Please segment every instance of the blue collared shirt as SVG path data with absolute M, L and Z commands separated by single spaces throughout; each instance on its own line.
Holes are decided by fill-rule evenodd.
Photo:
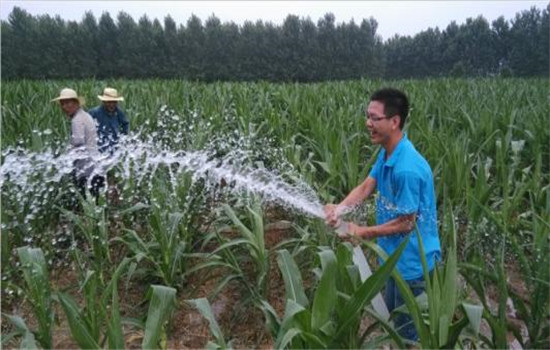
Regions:
M 376 202 L 376 214 L 377 224 L 383 224 L 402 215 L 416 214 L 416 223 L 421 235 L 429 271 L 433 269 L 436 261 L 440 261 L 441 251 L 437 223 L 436 199 L 432 172 L 428 163 L 408 139 L 405 133 L 390 157 L 386 159 L 386 151 L 382 149 L 369 175 L 376 180 L 378 195 Z M 397 264 L 397 269 L 405 280 L 410 280 L 422 277 L 423 273 L 416 233 L 410 239 Z M 378 238 L 378 243 L 389 256 L 395 251 L 407 234 L 416 232 L 416 228 L 410 232 L 406 232 L 385 236 Z
M 101 105 L 92 109 L 88 113 L 97 121 L 98 143 L 99 152 L 103 152 L 107 151 L 112 152 L 118 141 L 119 137 L 119 133 L 128 134 L 129 123 L 123 111 L 117 107 L 113 114 L 109 114 L 102 104 Z

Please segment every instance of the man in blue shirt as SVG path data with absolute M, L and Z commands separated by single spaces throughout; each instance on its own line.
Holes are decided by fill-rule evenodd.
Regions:
M 338 205 L 329 204 L 324 207 L 328 223 L 334 226 L 339 222 L 338 216 L 345 208 L 356 205 L 367 198 L 376 190 L 378 195 L 376 201 L 376 226 L 359 226 L 353 223 L 348 223 L 347 232 L 341 235 L 344 239 L 350 235 L 366 238 L 377 238 L 378 243 L 388 255 L 392 254 L 407 235 L 413 233 L 397 264 L 398 271 L 411 288 L 414 295 L 419 295 L 424 289 L 423 273 L 415 226 L 421 235 L 429 270 L 432 271 L 441 254 L 437 225 L 436 202 L 432 171 L 428 163 L 414 147 L 402 130 L 409 112 L 409 103 L 405 93 L 395 89 L 381 89 L 372 94 L 366 113 L 366 124 L 372 143 L 381 145 L 382 149 L 371 171 L 365 181 L 357 187 Z M 409 340 L 417 340 L 418 336 L 411 318 L 407 315 L 399 314 L 395 320 L 395 325 L 400 335 Z M 390 311 L 404 303 L 394 280 L 390 278 L 387 283 L 384 294 L 386 303 Z
M 106 87 L 103 92 L 103 95 L 98 95 L 98 97 L 103 103 L 101 105 L 90 110 L 89 113 L 97 122 L 98 136 L 98 145 L 99 151 L 103 153 L 107 151 L 112 154 L 118 142 L 119 136 L 120 133 L 128 135 L 129 123 L 123 111 L 117 105 L 119 101 L 124 101 L 123 97 L 118 95 L 117 89 Z

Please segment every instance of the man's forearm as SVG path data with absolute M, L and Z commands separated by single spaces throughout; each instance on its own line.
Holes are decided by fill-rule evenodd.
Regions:
M 409 215 L 405 215 L 389 221 L 383 224 L 374 226 L 358 226 L 353 234 L 359 236 L 366 238 L 373 238 L 385 236 L 402 233 L 408 233 L 414 229 L 415 221 L 415 214 L 411 214 Z
M 363 183 L 352 190 L 349 194 L 339 205 L 346 207 L 353 206 L 358 204 L 365 200 L 373 191 L 376 185 L 376 181 L 372 178 L 367 178 Z

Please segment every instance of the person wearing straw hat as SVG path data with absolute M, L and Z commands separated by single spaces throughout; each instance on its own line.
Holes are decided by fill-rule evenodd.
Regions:
M 85 192 L 88 180 L 94 169 L 94 163 L 93 158 L 98 154 L 97 141 L 97 130 L 94 121 L 90 115 L 81 108 L 85 100 L 74 90 L 69 88 L 65 88 L 60 91 L 59 96 L 51 100 L 51 102 L 59 102 L 61 108 L 66 115 L 71 121 L 70 147 L 69 151 L 75 158 L 73 163 L 74 167 L 73 175 L 76 183 L 82 195 L 85 196 Z M 97 200 L 99 189 L 103 183 L 103 177 L 96 175 L 92 178 L 90 190 Z
M 98 143 L 99 151 L 103 153 L 106 152 L 113 153 L 118 141 L 120 133 L 127 135 L 129 127 L 129 122 L 125 114 L 118 106 L 118 101 L 124 101 L 123 97 L 119 95 L 116 89 L 108 87 L 103 90 L 103 95 L 98 95 L 98 99 L 103 102 L 101 105 L 94 108 L 89 111 L 90 115 L 97 121 L 99 138 Z

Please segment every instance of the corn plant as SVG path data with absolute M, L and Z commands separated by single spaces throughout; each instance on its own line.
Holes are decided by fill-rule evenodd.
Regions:
M 474 266 L 463 265 L 463 274 L 467 282 L 474 290 L 480 299 L 484 307 L 483 317 L 487 322 L 491 330 L 491 337 L 480 335 L 480 339 L 490 347 L 499 348 L 508 348 L 508 343 L 507 339 L 508 327 L 506 312 L 506 306 L 508 298 L 508 289 L 505 282 L 504 259 L 504 242 L 500 243 L 501 248 L 497 258 L 496 274 L 484 273 L 483 269 L 479 269 Z M 491 311 L 491 307 L 486 296 L 485 281 L 488 275 L 493 275 L 491 279 L 497 284 L 498 292 L 498 305 L 496 314 Z
M 426 290 L 428 306 L 428 312 L 429 338 L 425 337 L 421 339 L 421 343 L 424 348 L 443 348 L 454 347 L 457 342 L 462 331 L 466 326 L 471 325 L 474 333 L 477 337 L 479 330 L 482 307 L 477 305 L 466 302 L 461 302 L 462 317 L 455 321 L 455 315 L 458 304 L 459 289 L 457 284 L 458 280 L 458 275 L 456 245 L 456 225 L 452 208 L 446 214 L 446 219 L 449 223 L 443 227 L 451 231 L 451 241 L 449 246 L 446 251 L 447 257 L 443 271 L 437 267 L 431 280 L 429 275 L 421 237 L 417 230 L 417 236 L 419 244 L 419 248 L 426 284 Z
M 458 279 L 458 273 L 456 247 L 456 227 L 453 212 L 449 205 L 445 218 L 447 222 L 444 227 L 450 230 L 450 244 L 446 252 L 447 258 L 443 267 L 435 267 L 432 276 L 430 276 L 421 237 L 416 227 L 416 232 L 424 275 L 425 286 L 425 292 L 416 298 L 398 272 L 394 270 L 393 277 L 404 300 L 404 305 L 395 309 L 393 313 L 404 312 L 410 314 L 418 334 L 421 347 L 429 349 L 453 348 L 460 343 L 465 328 L 469 326 L 475 339 L 478 336 L 482 313 L 485 312 L 482 306 L 466 301 L 459 302 L 458 299 L 460 291 L 457 283 Z M 385 258 L 386 254 L 377 246 L 368 241 L 364 243 L 373 248 L 381 257 Z
M 94 199 L 90 196 L 86 198 L 81 199 L 81 203 L 83 212 L 79 215 L 66 209 L 60 208 L 61 212 L 78 228 L 78 232 L 82 234 L 87 246 L 85 247 L 91 251 L 91 255 L 85 254 L 91 264 L 94 266 L 93 270 L 103 282 L 105 271 L 111 262 L 112 262 L 109 249 L 108 224 L 105 207 L 96 204 Z M 75 243 L 80 240 L 80 236 L 76 236 L 79 238 L 74 238 Z M 82 253 L 76 258 L 83 258 Z
M 135 230 L 125 229 L 125 234 L 121 237 L 114 237 L 113 241 L 124 243 L 131 251 L 137 263 L 144 261 L 148 262 L 151 274 L 163 281 L 166 285 L 175 286 L 181 283 L 185 272 L 185 267 L 186 253 L 189 251 L 188 242 L 185 237 L 185 232 L 181 225 L 183 218 L 183 214 L 178 212 L 165 212 L 157 207 L 153 207 L 149 222 L 149 228 L 145 237 L 141 237 Z
M 150 301 L 145 328 L 145 332 L 142 344 L 142 349 L 151 349 L 156 348 L 167 349 L 166 340 L 167 338 L 165 325 L 169 320 L 175 304 L 176 289 L 170 287 L 158 285 L 151 285 L 149 292 Z
M 2 344 L 3 346 L 10 341 L 13 337 L 17 336 L 21 336 L 20 349 L 38 349 L 38 347 L 34 334 L 28 327 L 25 322 L 21 317 L 17 316 L 13 316 L 5 314 L 2 314 L 2 316 L 7 318 L 11 324 L 15 326 L 16 330 L 7 334 L 2 334 Z
M 160 281 L 165 285 L 174 287 L 183 286 L 185 279 L 187 267 L 187 261 L 200 225 L 208 219 L 204 214 L 207 195 L 200 182 L 194 182 L 190 174 L 184 174 L 178 178 L 168 169 L 159 169 L 155 178 L 151 180 L 149 191 L 147 197 L 142 199 L 148 204 L 139 203 L 130 208 L 123 210 L 119 213 L 127 225 L 123 230 L 123 235 L 113 238 L 112 242 L 121 242 L 128 248 L 147 276 L 152 276 Z M 138 229 L 131 228 L 135 220 L 143 222 L 145 227 Z
M 52 338 L 52 327 L 54 319 L 54 314 L 51 303 L 51 294 L 49 280 L 49 274 L 43 252 L 40 248 L 31 248 L 27 246 L 16 249 L 21 262 L 22 270 L 25 283 L 25 293 L 32 307 L 32 309 L 38 323 L 38 330 L 33 332 L 29 330 L 24 321 L 19 316 L 7 316 L 10 321 L 15 325 L 18 331 L 23 337 L 21 345 L 22 348 L 31 347 L 36 347 L 34 340 L 36 339 L 42 347 L 49 349 L 53 347 Z
M 485 307 L 483 316 L 491 327 L 492 337 L 482 339 L 490 346 L 507 346 L 506 333 L 511 330 L 522 346 L 529 348 L 547 348 L 550 344 L 550 327 L 545 323 L 549 316 L 550 295 L 550 275 L 547 267 L 550 262 L 549 253 L 548 232 L 550 232 L 550 218 L 548 214 L 549 202 L 547 202 L 544 217 L 537 213 L 540 209 L 531 202 L 531 219 L 527 227 L 530 231 L 532 246 L 527 246 L 519 242 L 516 236 L 510 234 L 506 217 L 501 214 L 492 212 L 484 208 L 486 216 L 490 218 L 509 241 L 511 248 L 517 257 L 529 295 L 528 302 L 525 296 L 511 288 L 508 282 L 505 262 L 506 240 L 501 241 L 494 270 L 485 268 L 486 262 L 477 260 L 461 264 L 465 278 L 473 288 Z M 509 322 L 506 311 L 509 296 L 517 308 L 519 317 L 527 329 L 528 339 L 524 339 L 519 329 Z M 498 309 L 496 314 L 491 312 L 486 295 L 486 287 L 488 283 L 496 285 L 498 292 Z M 532 252 L 526 252 L 527 248 L 531 248 Z M 550 190 L 546 188 L 547 194 Z
M 44 169 L 32 169 L 35 173 L 25 186 L 17 182 L 17 176 L 7 179 L 0 188 L 2 200 L 0 211 L 2 219 L 1 249 L 2 275 L 8 277 L 15 272 L 16 247 L 27 245 L 40 247 L 43 251 L 47 261 L 64 258 L 63 242 L 68 241 L 68 236 L 59 233 L 59 228 L 61 213 L 55 205 L 49 205 L 53 203 L 63 203 L 67 194 L 71 188 L 65 178 L 55 186 L 43 182 L 44 178 Z
M 81 274 L 81 284 L 79 289 L 83 291 L 84 299 L 84 306 L 81 308 L 72 296 L 62 291 L 58 292 L 54 295 L 54 299 L 61 305 L 69 322 L 72 337 L 81 348 L 88 349 L 94 349 L 102 347 L 106 341 L 109 348 L 124 349 L 124 342 L 118 296 L 118 281 L 121 275 L 127 268 L 132 260 L 125 258 L 116 269 L 108 283 L 104 284 L 96 271 L 87 270 L 85 274 Z
M 267 324 L 275 340 L 274 348 L 360 348 L 363 344 L 364 340 L 359 331 L 360 320 L 365 314 L 364 308 L 380 290 L 391 273 L 406 244 L 406 240 L 379 270 L 361 283 L 357 268 L 351 265 L 351 245 L 341 245 L 336 252 L 329 249 L 325 249 L 318 253 L 321 264 L 321 269 L 317 271 L 319 279 L 311 300 L 307 298 L 301 278 L 301 274 L 296 263 L 287 250 L 279 250 L 278 255 L 278 263 L 285 282 L 286 298 L 286 303 L 284 316 L 281 320 L 268 302 L 263 301 L 263 309 Z M 403 344 L 398 340 L 398 344 Z
M 216 342 L 209 341 L 205 348 L 213 350 L 218 349 L 231 349 L 231 342 L 226 342 L 222 331 L 219 325 L 216 320 L 211 308 L 209 301 L 205 298 L 195 299 L 187 301 L 196 308 L 201 314 L 204 318 L 208 320 L 209 324 L 210 331 L 215 338 Z
M 268 289 L 269 255 L 269 251 L 265 248 L 264 233 L 263 213 L 258 203 L 256 201 L 253 206 L 246 208 L 248 221 L 241 220 L 230 206 L 226 204 L 222 205 L 222 209 L 226 216 L 236 228 L 241 237 L 236 239 L 227 239 L 221 236 L 218 231 L 208 237 L 204 238 L 206 243 L 215 238 L 219 241 L 219 246 L 211 253 L 207 256 L 205 261 L 193 268 L 190 272 L 206 268 L 220 267 L 229 269 L 230 274 L 223 279 L 216 288 L 215 293 L 222 289 L 226 284 L 233 280 L 239 280 L 247 291 L 251 301 L 257 304 L 260 300 L 264 299 Z M 254 270 L 252 278 L 243 270 L 243 260 L 251 259 Z

